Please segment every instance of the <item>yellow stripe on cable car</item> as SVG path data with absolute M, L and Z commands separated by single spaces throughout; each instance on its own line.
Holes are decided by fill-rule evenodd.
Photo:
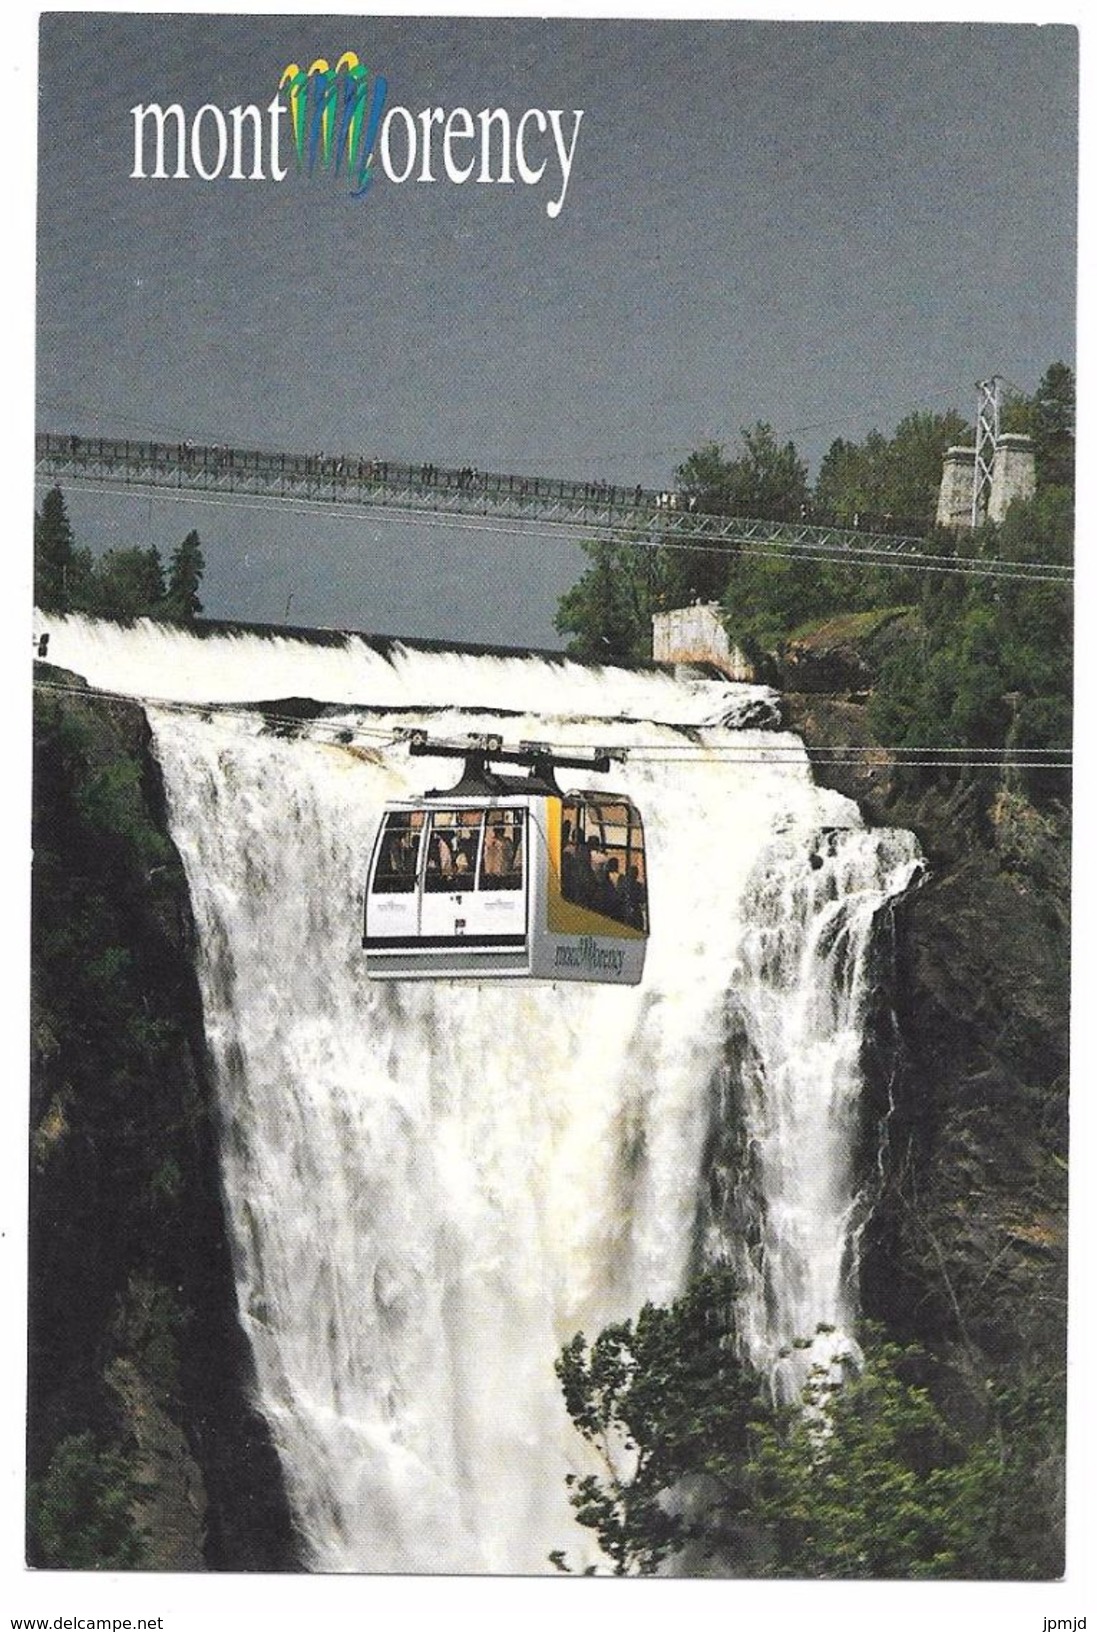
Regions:
M 545 811 L 548 863 L 547 886 L 547 929 L 554 934 L 588 935 L 634 941 L 646 940 L 645 932 L 584 906 L 566 901 L 562 893 L 562 800 L 548 798 Z

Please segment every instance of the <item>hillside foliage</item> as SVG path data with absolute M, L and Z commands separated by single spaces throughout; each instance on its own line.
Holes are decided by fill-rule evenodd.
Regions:
M 952 749 L 946 762 L 891 766 L 870 818 L 915 827 L 931 862 L 928 883 L 910 904 L 894 1001 L 899 1052 L 879 1069 L 888 1150 L 873 1149 L 884 1185 L 862 1245 L 861 1296 L 877 1323 L 861 1335 L 865 1364 L 840 1376 L 812 1373 L 802 1402 L 780 1410 L 736 1343 L 733 1290 L 724 1271 L 701 1274 L 677 1302 L 567 1344 L 557 1366 L 566 1405 L 596 1469 L 570 1482 L 577 1520 L 596 1534 L 606 1569 L 623 1574 L 676 1573 L 815 1578 L 1052 1579 L 1062 1571 L 1065 1444 L 1065 1236 L 1069 990 L 1069 772 L 1024 765 L 1024 750 L 1071 746 L 1073 611 L 1070 583 L 1040 579 L 1029 563 L 1070 564 L 1074 547 L 1074 379 L 1066 365 L 1051 365 L 1033 396 L 1007 399 L 1002 427 L 1034 438 L 1037 493 L 1010 506 L 1000 524 L 960 533 L 931 526 L 946 447 L 973 437 L 959 415 L 912 412 L 891 435 L 832 444 L 806 497 L 802 462 L 765 427 L 755 427 L 732 456 L 710 442 L 679 469 L 679 488 L 700 509 L 728 512 L 765 491 L 771 516 L 836 517 L 850 527 L 912 517 L 938 570 L 721 549 L 588 544 L 589 567 L 560 603 L 557 626 L 586 657 L 645 658 L 653 613 L 700 599 L 717 603 L 725 628 L 765 678 L 793 693 L 801 653 L 829 630 L 832 647 L 853 646 L 858 681 L 803 714 L 836 733 L 826 740 L 894 749 Z M 987 558 L 1019 564 L 1013 578 L 966 570 Z
M 28 1562 L 46 1568 L 163 1568 L 165 1535 L 145 1535 L 136 1515 L 157 1478 L 138 1452 L 133 1417 L 115 1382 L 117 1361 L 131 1366 L 156 1409 L 184 1430 L 210 1502 L 205 1534 L 195 1537 L 212 1567 L 283 1568 L 295 1554 L 274 1452 L 245 1395 L 248 1372 L 235 1306 L 203 1068 L 200 1003 L 188 947 L 190 931 L 183 864 L 169 838 L 140 710 L 95 696 L 64 674 L 57 688 L 46 678 L 35 696 L 32 802 L 31 1001 L 28 1354 Z
M 571 638 L 570 652 L 589 660 L 634 660 L 650 656 L 652 614 L 699 600 L 718 603 L 724 626 L 763 676 L 782 684 L 785 654 L 803 629 L 854 612 L 905 612 L 888 660 L 874 673 L 871 722 L 878 741 L 890 747 L 1055 748 L 1070 746 L 1073 604 L 1069 585 L 1029 577 L 1008 579 L 948 568 L 949 560 L 1070 563 L 1073 544 L 1074 383 L 1071 370 L 1059 362 L 1048 369 L 1033 396 L 1008 398 L 1002 423 L 1034 437 L 1039 487 L 1033 500 L 1014 502 L 1000 525 L 986 524 L 974 533 L 955 533 L 932 525 L 945 450 L 973 433 L 957 413 L 912 412 L 889 438 L 874 431 L 859 444 L 837 439 L 825 455 L 813 490 L 808 489 L 805 466 L 791 442 L 781 445 L 767 424 L 744 430 L 736 453 L 709 442 L 680 465 L 676 478 L 683 501 L 703 510 L 811 520 L 823 514 L 848 526 L 896 524 L 904 518 L 926 535 L 922 553 L 938 559 L 934 570 L 824 559 L 806 554 L 764 554 L 730 545 L 708 549 L 679 541 L 660 546 L 593 541 L 584 546 L 591 564 L 560 601 L 555 626 Z M 1065 797 L 1062 775 L 1026 771 L 1016 779 L 1037 802 Z

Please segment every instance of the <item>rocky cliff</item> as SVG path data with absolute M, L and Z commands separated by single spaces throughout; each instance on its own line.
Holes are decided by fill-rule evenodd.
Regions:
M 862 1291 L 866 1314 L 928 1349 L 936 1370 L 936 1386 L 957 1422 L 978 1429 L 1000 1422 L 1012 1456 L 1024 1456 L 1031 1480 L 1031 1508 L 1013 1545 L 1038 1573 L 1053 1576 L 1062 1570 L 1067 1262 L 1068 1070 L 1070 975 L 1070 812 L 1066 800 L 1051 798 L 1037 807 L 1006 775 L 966 769 L 909 774 L 873 739 L 866 702 L 872 679 L 871 653 L 850 649 L 842 629 L 832 664 L 818 636 L 815 673 L 855 674 L 857 688 L 785 694 L 789 721 L 813 750 L 851 743 L 862 750 L 840 765 L 819 754 L 815 776 L 857 800 L 870 821 L 912 828 L 919 838 L 928 863 L 926 882 L 902 904 L 897 923 L 898 968 L 892 1011 L 881 1024 L 894 1028 L 877 1053 L 867 1136 L 874 1145 L 880 1124 L 887 1130 L 883 1188 L 863 1245 Z
M 237 1321 L 220 1195 L 200 1007 L 190 954 L 192 930 L 183 870 L 167 834 L 160 782 L 143 713 L 135 705 L 89 696 L 76 676 L 39 664 L 34 727 L 28 1463 L 28 1559 L 33 1565 L 173 1569 L 280 1569 L 296 1567 L 297 1555 L 278 1465 L 265 1425 L 249 1403 L 249 1357 Z

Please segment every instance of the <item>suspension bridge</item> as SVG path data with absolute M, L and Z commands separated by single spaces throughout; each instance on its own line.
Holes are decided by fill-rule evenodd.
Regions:
M 548 526 L 576 535 L 634 546 L 701 550 L 742 549 L 764 553 L 995 576 L 1069 580 L 1071 567 L 1053 563 L 1000 561 L 986 557 L 926 551 L 927 525 L 868 515 L 850 520 L 822 515 L 806 504 L 793 515 L 758 516 L 698 509 L 689 495 L 677 492 L 453 467 L 350 456 L 250 449 L 215 444 L 88 437 L 39 430 L 35 440 L 35 475 L 57 483 L 216 496 L 228 501 L 252 499 L 444 519 L 485 526 Z

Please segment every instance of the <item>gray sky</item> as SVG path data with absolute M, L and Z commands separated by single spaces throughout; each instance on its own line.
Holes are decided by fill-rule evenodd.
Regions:
M 733 444 L 741 427 L 765 419 L 816 467 L 832 439 L 891 430 L 913 408 L 974 410 L 974 381 L 994 371 L 1030 391 L 1050 361 L 1074 361 L 1076 126 L 1076 36 L 1063 26 L 187 16 L 59 13 L 42 21 L 37 419 L 41 428 L 315 450 L 658 485 L 706 438 Z M 78 540 L 94 547 L 155 543 L 166 556 L 192 526 L 204 540 L 208 614 L 306 622 L 420 636 L 552 645 L 555 601 L 583 567 L 575 544 L 424 529 L 402 522 L 70 493 Z M 560 190 L 549 172 L 539 186 L 376 180 L 367 198 L 354 200 L 335 176 L 290 174 L 283 183 L 132 180 L 134 103 L 268 104 L 284 66 L 352 50 L 389 80 L 387 106 L 487 109 L 584 109 L 564 205 L 554 220 L 544 207 Z

